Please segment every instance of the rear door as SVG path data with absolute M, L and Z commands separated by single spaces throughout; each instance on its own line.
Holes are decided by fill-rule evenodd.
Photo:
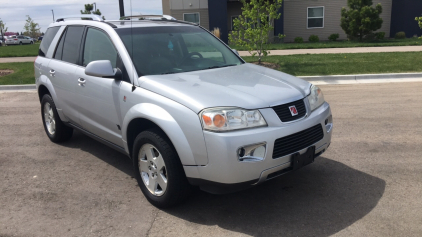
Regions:
M 84 82 L 77 86 L 77 91 L 80 96 L 78 97 L 80 106 L 80 118 L 83 128 L 92 133 L 102 138 L 119 146 L 123 146 L 120 127 L 122 123 L 120 108 L 120 103 L 123 102 L 123 98 L 120 94 L 120 90 L 121 84 L 130 82 L 125 68 L 115 47 L 107 33 L 97 28 L 88 27 L 87 29 L 81 57 L 82 65 L 75 71 L 79 78 Z M 85 75 L 85 68 L 89 63 L 98 60 L 109 60 L 114 68 L 118 67 L 123 73 L 123 80 L 118 80 Z
M 62 35 L 57 45 L 54 55 L 49 64 L 49 77 L 56 91 L 63 113 L 69 120 L 72 123 L 80 126 L 77 96 L 75 93 L 76 86 L 78 85 L 78 78 L 75 74 L 75 71 L 79 62 L 79 51 L 82 40 L 82 36 L 85 28 L 84 26 L 75 26 L 69 25 Z
M 24 36 L 19 35 L 18 38 L 20 43 L 21 41 L 23 45 L 24 44 L 26 43 L 26 40 Z

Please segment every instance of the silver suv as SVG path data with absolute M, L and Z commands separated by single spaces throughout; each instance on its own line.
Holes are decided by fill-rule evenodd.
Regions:
M 41 44 L 35 64 L 36 83 L 41 104 L 42 120 L 47 135 L 52 142 L 62 142 L 70 139 L 74 128 L 127 155 L 133 163 L 135 176 L 143 193 L 152 204 L 162 208 L 175 205 L 187 197 L 194 186 L 211 193 L 224 193 L 238 191 L 261 183 L 309 164 L 330 146 L 333 125 L 330 107 L 325 101 L 321 90 L 308 82 L 278 71 L 247 63 L 233 50 L 212 34 L 200 26 L 171 19 L 147 19 L 142 20 L 103 21 L 99 20 L 61 20 L 50 25 Z

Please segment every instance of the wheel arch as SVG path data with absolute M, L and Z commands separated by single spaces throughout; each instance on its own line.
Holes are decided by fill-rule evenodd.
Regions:
M 178 154 L 182 164 L 185 165 L 196 165 L 196 163 L 190 146 L 185 135 L 175 119 L 165 110 L 157 105 L 146 103 L 142 103 L 134 106 L 128 111 L 124 119 L 122 129 L 122 137 L 127 145 L 126 147 L 128 154 L 132 155 L 133 142 L 138 134 L 146 129 L 155 128 L 159 128 L 165 134 L 172 144 Z
M 66 117 L 64 115 L 62 111 L 62 107 L 60 103 L 60 100 L 58 100 L 56 92 L 51 82 L 47 76 L 43 75 L 41 75 L 37 83 L 37 87 L 38 95 L 40 103 L 41 103 L 42 98 L 45 94 L 49 94 L 52 98 L 56 106 L 56 108 L 60 118 L 63 122 L 67 122 L 68 121 Z
M 38 88 L 38 95 L 40 103 L 42 99 L 42 98 L 45 94 L 49 94 L 51 95 L 50 91 L 48 89 L 45 85 L 40 85 Z

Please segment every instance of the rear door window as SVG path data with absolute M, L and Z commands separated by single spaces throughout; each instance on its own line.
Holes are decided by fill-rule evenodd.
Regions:
M 63 47 L 66 33 L 66 30 L 65 30 L 62 35 L 60 39 L 54 55 L 54 59 L 56 59 L 61 60 L 62 58 Z
M 78 64 L 80 46 L 82 41 L 82 37 L 84 29 L 84 26 L 69 26 L 67 29 L 63 46 L 62 56 L 62 60 L 73 64 Z M 43 41 L 45 40 L 44 38 Z
M 39 56 L 45 57 L 46 54 L 50 46 L 52 41 L 60 28 L 60 26 L 56 26 L 58 27 L 54 27 L 48 28 L 41 43 L 39 50 Z

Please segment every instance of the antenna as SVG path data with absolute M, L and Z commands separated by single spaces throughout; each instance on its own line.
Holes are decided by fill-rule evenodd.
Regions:
M 132 89 L 132 93 L 136 88 L 134 82 L 136 78 L 135 77 L 135 69 L 133 59 L 133 32 L 132 19 L 130 19 L 131 25 L 131 51 L 132 51 L 131 53 L 133 69 L 132 70 L 133 74 Z M 132 14 L 132 0 L 130 0 L 130 6 L 131 16 Z

